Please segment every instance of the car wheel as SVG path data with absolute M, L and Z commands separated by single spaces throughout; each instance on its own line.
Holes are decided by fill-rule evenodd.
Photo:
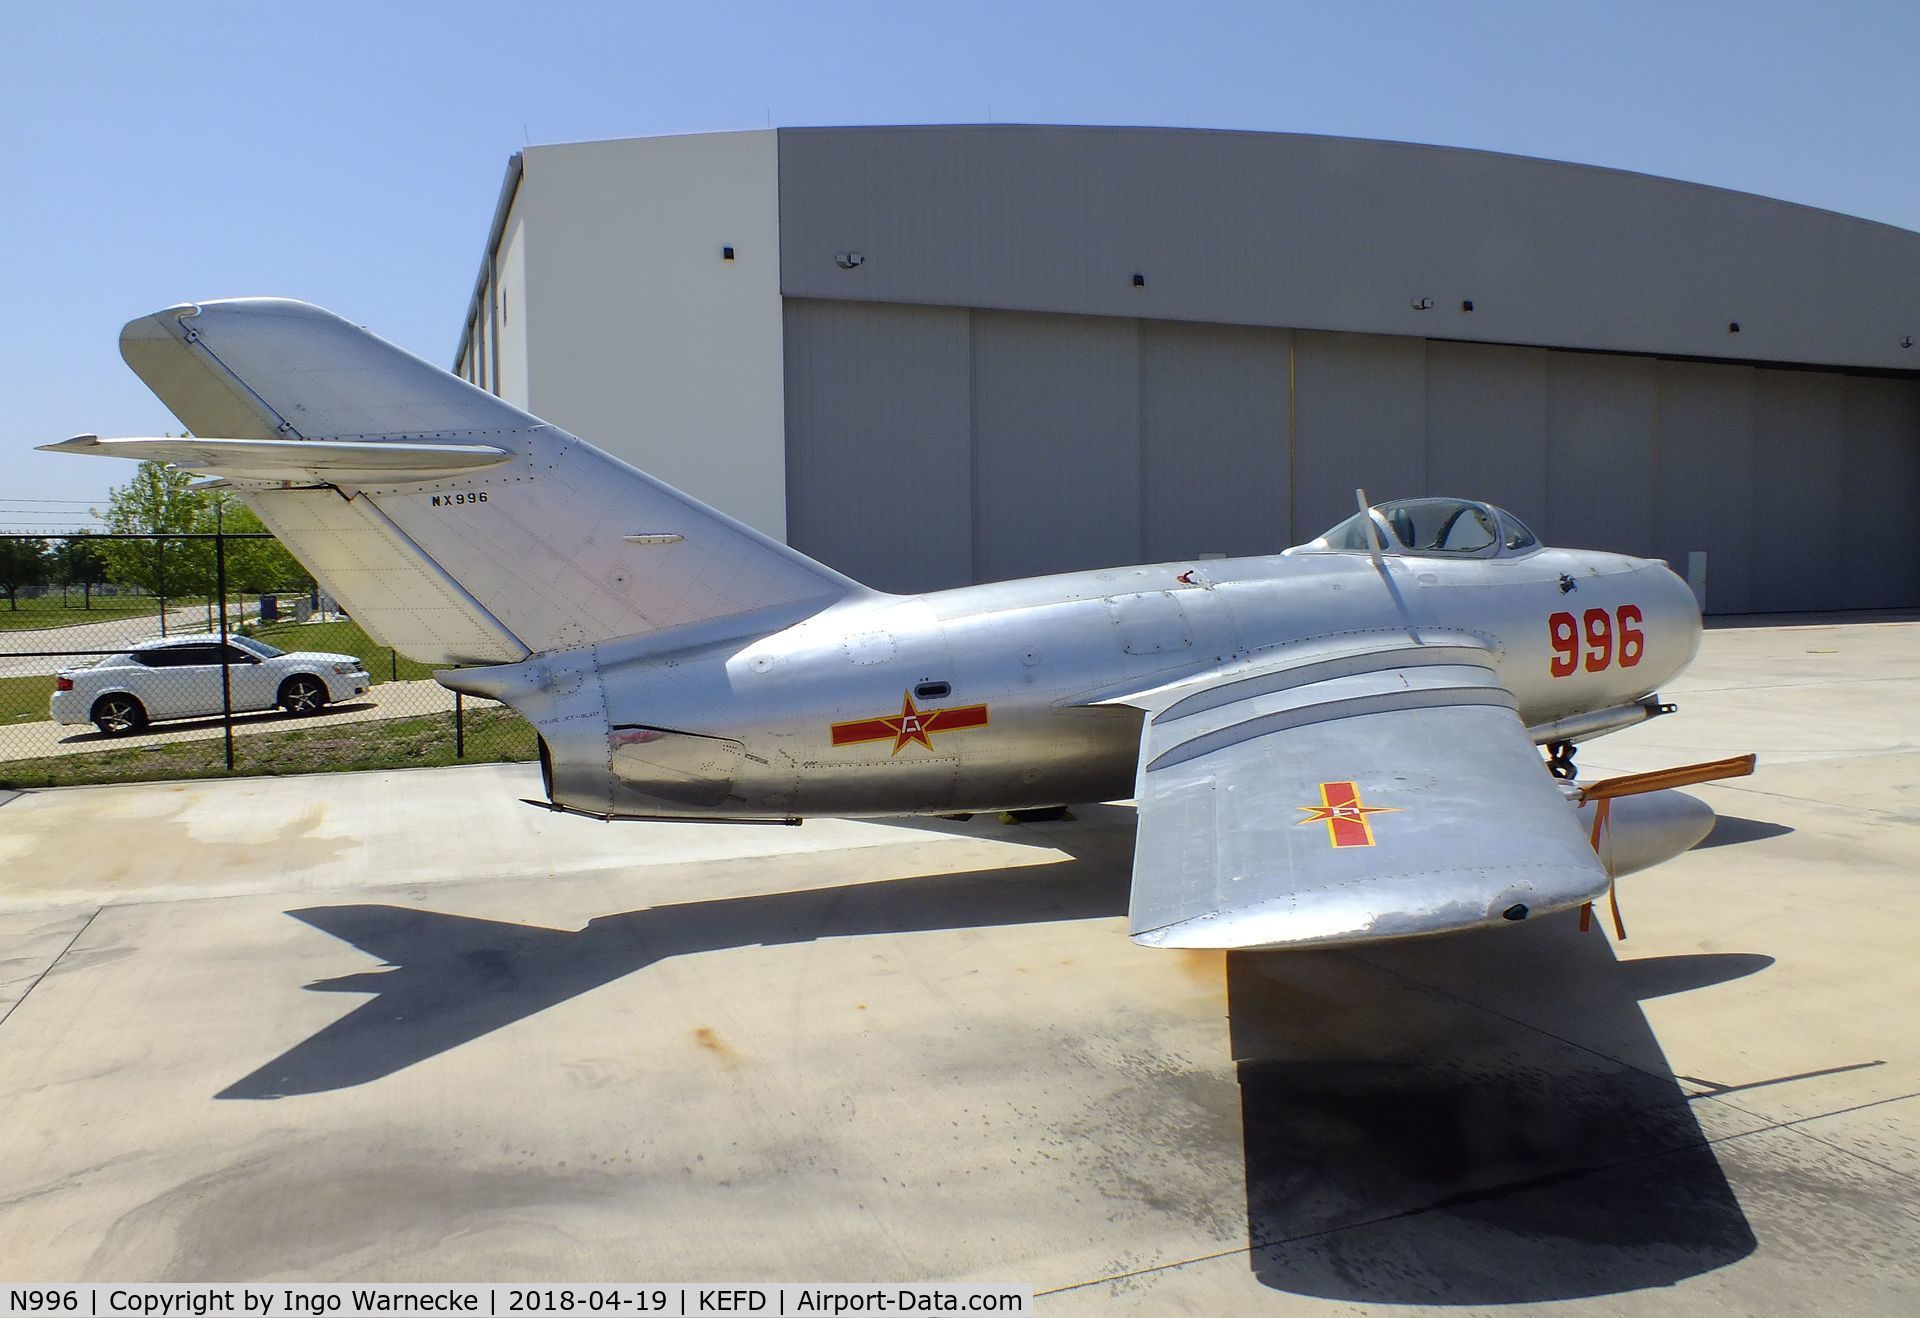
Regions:
M 281 684 L 277 701 L 291 717 L 317 713 L 328 703 L 328 689 L 319 679 L 308 675 L 295 675 Z
M 129 694 L 114 693 L 102 697 L 95 702 L 90 712 L 90 719 L 103 734 L 113 736 L 134 734 L 144 728 L 148 722 L 148 715 L 140 701 Z

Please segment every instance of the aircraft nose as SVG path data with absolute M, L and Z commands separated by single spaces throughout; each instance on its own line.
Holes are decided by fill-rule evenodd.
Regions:
M 1642 570 L 1644 607 L 1648 612 L 1646 633 L 1650 641 L 1658 637 L 1657 650 L 1650 644 L 1649 660 L 1658 655 L 1657 685 L 1669 680 L 1688 666 L 1699 651 L 1703 629 L 1702 616 L 1691 586 L 1664 563 L 1654 562 Z

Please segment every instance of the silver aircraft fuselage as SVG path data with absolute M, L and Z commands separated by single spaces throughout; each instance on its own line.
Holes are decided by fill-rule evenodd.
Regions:
M 758 820 L 1015 810 L 1134 796 L 1140 808 L 1128 933 L 1145 945 L 1224 948 L 1329 945 L 1489 926 L 1589 904 L 1619 876 L 1678 855 L 1711 828 L 1711 810 L 1672 787 L 1751 771 L 1751 756 L 1575 786 L 1570 745 L 1666 711 L 1654 692 L 1696 653 L 1701 624 L 1691 591 L 1660 562 L 1545 546 L 1512 514 L 1475 500 L 1427 495 L 1365 505 L 1314 541 L 1273 557 L 1177 562 L 1057 575 L 909 596 L 881 594 L 321 308 L 269 297 L 181 304 L 127 324 L 121 352 L 193 434 L 167 437 L 76 436 L 49 449 L 169 463 L 226 480 L 374 638 L 426 663 L 451 690 L 504 701 L 536 730 L 547 805 L 598 817 Z M 650 444 L 691 439 L 637 415 Z
M 554 805 L 602 816 L 782 819 L 816 815 L 887 815 L 1023 808 L 1132 795 L 1142 719 L 1139 709 L 1100 701 L 1290 649 L 1365 641 L 1462 641 L 1487 647 L 1530 729 L 1642 701 L 1689 662 L 1699 645 L 1701 619 L 1691 590 L 1660 561 L 1547 547 L 1514 557 L 1486 559 L 1298 550 L 1270 557 L 1194 561 L 1064 574 L 901 597 L 861 592 L 796 622 L 769 617 L 745 633 L 738 618 L 711 639 L 663 650 L 660 638 L 639 638 L 539 656 L 528 663 L 442 675 L 458 689 L 508 700 L 547 730 L 542 756 Z

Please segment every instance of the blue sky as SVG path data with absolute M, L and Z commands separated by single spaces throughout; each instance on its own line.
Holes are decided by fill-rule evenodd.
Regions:
M 98 502 L 121 473 L 106 461 L 28 453 L 32 445 L 76 433 L 151 434 L 179 426 L 118 359 L 115 336 L 126 319 L 178 301 L 245 294 L 290 295 L 322 303 L 437 363 L 450 360 L 507 156 L 524 143 L 805 124 L 1005 121 L 1152 124 L 1324 133 L 1468 146 L 1638 170 L 1802 202 L 1920 230 L 1920 150 L 1915 137 L 1920 3 L 1349 3 L 741 3 L 328 3 L 61 4 L 0 0 L 0 252 L 0 528 L 49 525 L 42 513 Z

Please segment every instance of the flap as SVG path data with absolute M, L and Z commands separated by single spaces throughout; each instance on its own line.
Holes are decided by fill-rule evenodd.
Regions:
M 1189 680 L 1145 720 L 1137 793 L 1139 817 L 1129 928 L 1136 941 L 1155 946 L 1230 948 L 1336 944 L 1435 933 L 1516 919 L 1581 904 L 1605 890 L 1608 880 L 1565 797 L 1546 770 L 1483 650 L 1404 644 L 1397 656 L 1374 644 L 1361 656 L 1327 656 L 1303 665 Z

